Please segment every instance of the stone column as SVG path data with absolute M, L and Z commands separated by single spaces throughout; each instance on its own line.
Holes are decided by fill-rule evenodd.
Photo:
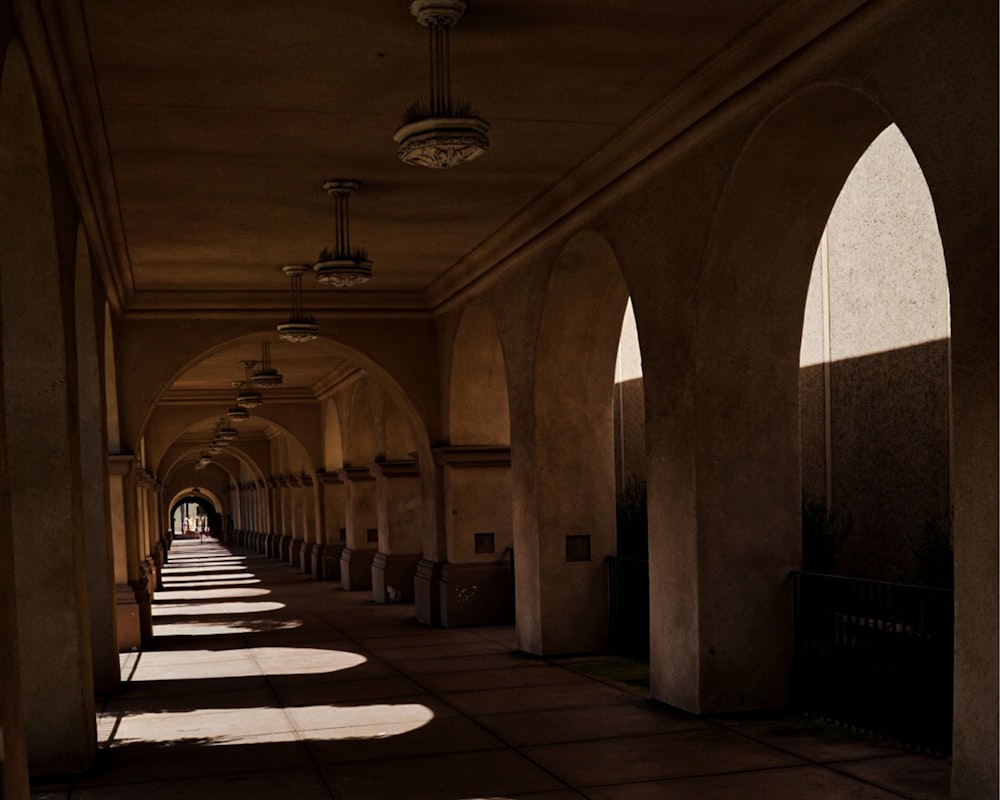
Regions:
M 340 566 L 342 588 L 347 591 L 368 590 L 372 588 L 371 567 L 377 550 L 378 538 L 378 523 L 375 479 L 371 474 L 368 467 L 357 467 L 349 466 L 338 470 L 338 475 L 347 487 L 347 501 L 345 507 L 345 519 L 346 539 Z
M 290 539 L 286 562 L 298 568 L 300 560 L 300 554 L 304 543 L 302 526 L 301 501 L 301 490 L 302 484 L 300 476 L 290 475 L 285 479 L 286 510 L 289 527 Z
M 268 500 L 268 519 L 269 531 L 267 555 L 272 558 L 280 559 L 282 536 L 280 498 L 280 487 L 277 479 L 272 477 L 266 480 Z
M 299 556 L 298 565 L 301 571 L 308 574 L 312 575 L 312 557 L 317 545 L 316 518 L 316 508 L 314 482 L 310 476 L 304 474 L 300 476 L 301 487 L 299 491 L 303 544 Z
M 369 469 L 376 482 L 378 549 L 372 563 L 372 581 L 373 597 L 376 603 L 409 603 L 414 601 L 414 581 L 417 565 L 421 558 L 423 532 L 422 527 L 422 495 L 420 473 L 416 462 L 411 459 L 375 462 Z
M 5 286 L 2 298 L 3 356 L 3 398 L 7 437 L 3 454 L 10 507 L 10 528 L 0 534 L 12 542 L 20 681 L 29 768 L 33 774 L 75 773 L 87 770 L 96 752 L 96 726 L 80 473 L 78 421 L 69 400 L 74 394 L 68 380 L 67 356 L 58 307 L 42 302 L 52 289 L 40 292 L 33 263 L 4 264 L 4 280 L 10 277 L 12 286 Z M 50 324 L 29 326 L 33 335 L 8 335 L 11 328 L 39 319 L 50 320 Z
M 258 545 L 257 552 L 263 555 L 268 555 L 272 533 L 268 515 L 269 503 L 269 490 L 266 480 L 251 482 L 253 487 L 251 512 L 254 529 L 258 531 Z
M 507 624 L 514 622 L 513 587 L 513 536 L 510 455 L 509 447 L 440 447 L 432 453 L 442 472 L 447 559 L 443 565 L 437 587 L 441 625 L 451 627 Z
M 319 560 L 314 557 L 314 576 L 323 580 L 340 580 L 340 562 L 346 539 L 345 509 L 346 487 L 337 472 L 319 472 L 318 477 L 321 482 L 321 490 L 320 495 L 322 512 L 321 529 L 323 536 Z
M 139 495 L 141 534 L 140 540 L 141 544 L 140 551 L 142 555 L 140 566 L 140 579 L 145 581 L 145 590 L 148 594 L 151 602 L 157 588 L 159 571 L 156 549 L 158 538 L 156 527 L 158 516 L 155 511 L 155 494 L 158 486 L 149 472 L 142 468 L 136 470 L 136 484 Z M 152 639 L 152 621 L 150 608 L 150 618 L 146 642 Z
M 135 460 L 132 454 L 113 454 L 108 456 L 108 486 L 113 554 L 114 558 L 114 579 L 115 617 L 118 646 L 121 651 L 137 650 L 141 645 L 141 623 L 142 611 L 132 581 L 138 579 L 138 565 L 134 558 L 134 547 L 129 543 L 133 536 L 129 533 L 127 523 L 128 518 L 127 501 L 134 478 L 133 471 Z

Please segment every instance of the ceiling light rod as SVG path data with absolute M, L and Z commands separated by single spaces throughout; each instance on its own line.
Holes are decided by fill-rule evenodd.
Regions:
M 270 343 L 265 340 L 262 344 L 260 367 L 254 370 L 251 378 L 254 386 L 267 387 L 281 386 L 284 377 L 271 365 L 270 350 Z
M 429 33 L 430 93 L 430 111 L 435 116 L 448 116 L 452 114 L 450 70 L 450 27 L 455 24 L 465 11 L 465 3 L 454 0 L 450 2 L 438 0 L 431 2 L 421 2 L 411 3 L 411 11 L 417 18 L 419 23 L 427 27 Z
M 478 157 L 488 148 L 489 144 L 486 134 L 489 129 L 488 123 L 472 114 L 468 103 L 453 104 L 451 92 L 450 63 L 450 30 L 464 14 L 467 5 L 461 0 L 411 0 L 410 11 L 420 24 L 428 28 L 429 42 L 430 105 L 426 108 L 419 100 L 404 113 L 403 125 L 392 136 L 398 144 L 398 157 L 406 163 L 431 168 L 449 168 Z
M 314 317 L 304 312 L 303 304 L 302 275 L 310 270 L 309 266 L 295 264 L 282 267 L 283 272 L 290 277 L 292 290 L 292 311 L 288 322 L 277 325 L 280 340 L 292 343 L 303 343 L 315 340 L 318 334 L 319 327 Z
M 351 246 L 348 204 L 349 196 L 361 185 L 357 180 L 333 179 L 324 183 L 323 188 L 334 198 L 335 208 L 335 245 L 333 251 L 325 248 L 313 267 L 318 283 L 343 288 L 354 286 L 368 281 L 372 274 L 372 263 L 365 248 Z

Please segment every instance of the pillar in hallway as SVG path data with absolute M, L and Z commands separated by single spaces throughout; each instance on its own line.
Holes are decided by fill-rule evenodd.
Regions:
M 132 581 L 138 579 L 138 564 L 129 555 L 135 548 L 129 544 L 130 534 L 127 528 L 129 487 L 132 483 L 135 458 L 130 454 L 111 454 L 107 458 L 109 506 L 114 562 L 114 577 L 115 619 L 119 651 L 137 650 L 141 645 L 141 619 L 143 613 Z
M 314 575 L 317 579 L 328 580 L 340 580 L 340 562 L 345 543 L 342 532 L 346 539 L 345 514 L 346 488 L 338 473 L 321 471 L 316 475 L 320 483 L 321 520 L 322 544 L 319 550 L 319 558 L 314 557 Z
M 417 565 L 421 558 L 423 531 L 423 503 L 421 481 L 418 465 L 412 460 L 378 461 L 368 469 L 376 482 L 378 551 L 373 560 L 372 569 L 373 600 L 378 603 L 409 603 L 414 601 L 414 581 Z
M 510 450 L 506 447 L 457 446 L 436 448 L 433 455 L 440 469 L 444 499 L 444 519 L 446 534 L 446 562 L 442 565 L 437 586 L 440 624 L 446 627 L 457 627 L 513 623 L 514 617 L 513 592 L 513 537 Z
M 5 264 L 4 280 L 12 279 L 2 292 L 4 414 L 7 434 L 4 452 L 7 490 L 10 504 L 10 529 L 3 533 L 12 543 L 21 696 L 29 767 L 32 774 L 74 773 L 88 769 L 96 752 L 96 728 L 80 473 L 78 421 L 68 399 L 73 396 L 58 305 L 58 284 L 45 288 L 37 280 L 32 264 Z M 32 336 L 8 336 L 11 326 L 30 319 L 49 319 L 51 324 L 31 326 Z
M 281 490 L 277 478 L 272 477 L 265 480 L 269 502 L 269 513 L 268 520 L 270 535 L 268 541 L 268 556 L 280 560 L 283 538 L 283 532 L 281 510 Z
M 254 487 L 253 496 L 254 505 L 252 514 L 255 528 L 260 534 L 259 539 L 258 552 L 264 555 L 269 555 L 273 534 L 273 530 L 269 516 L 269 506 L 270 490 L 266 481 L 262 479 L 252 483 Z
M 345 521 L 346 541 L 341 556 L 341 586 L 346 591 L 370 590 L 372 586 L 371 567 L 377 550 L 378 540 L 378 523 L 375 479 L 367 466 L 347 466 L 337 471 L 338 475 L 346 486 Z
M 289 475 L 285 479 L 287 510 L 290 527 L 291 538 L 287 555 L 286 562 L 293 566 L 298 566 L 302 548 L 304 544 L 303 531 L 303 523 L 301 509 L 301 492 L 302 482 L 299 475 Z
M 275 557 L 282 561 L 287 562 L 292 540 L 293 527 L 289 514 L 289 494 L 288 490 L 290 485 L 287 478 L 279 476 L 273 479 L 272 494 L 275 499 L 275 508 L 276 530 L 278 537 L 277 546 L 275 550 Z
M 300 497 L 300 506 L 302 521 L 302 532 L 303 544 L 299 555 L 298 564 L 300 571 L 312 575 L 312 557 L 318 544 L 315 490 L 315 483 L 310 475 L 303 474 L 299 477 L 301 482 Z
M 29 797 L 29 786 L 23 710 L 22 704 L 14 564 L 14 550 L 11 536 L 0 536 L 0 640 L 3 644 L 0 648 L 0 797 L 21 799 Z M 6 464 L 0 458 L 0 530 L 9 531 L 11 527 L 10 507 L 6 491 Z M 5 441 L 3 413 L 0 409 L 0 445 Z
M 160 571 L 157 547 L 159 540 L 157 502 L 158 485 L 152 475 L 146 469 L 140 468 L 136 470 L 136 484 L 140 499 L 141 521 L 141 555 L 140 574 L 151 600 L 157 588 Z M 152 623 L 150 618 L 150 624 L 147 642 L 152 640 Z

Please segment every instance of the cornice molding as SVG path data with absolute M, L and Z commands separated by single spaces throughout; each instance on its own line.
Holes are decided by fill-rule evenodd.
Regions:
M 444 446 L 432 448 L 431 454 L 436 464 L 443 467 L 509 467 L 511 463 L 511 452 L 509 447 L 503 446 L 489 446 L 468 445 L 464 446 Z
M 109 475 L 116 475 L 123 476 L 128 474 L 136 462 L 136 458 L 134 454 L 124 453 L 119 454 L 108 454 L 107 459 L 108 471 Z

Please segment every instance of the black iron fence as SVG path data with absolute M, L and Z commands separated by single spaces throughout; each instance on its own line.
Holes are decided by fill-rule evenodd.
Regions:
M 950 590 L 877 582 L 795 571 L 795 647 L 793 671 L 793 701 L 803 710 L 902 741 L 948 754 L 951 748 L 954 597 Z
M 614 654 L 645 664 L 649 664 L 649 576 L 648 561 L 643 560 L 609 556 L 607 560 L 609 568 L 611 650 Z

